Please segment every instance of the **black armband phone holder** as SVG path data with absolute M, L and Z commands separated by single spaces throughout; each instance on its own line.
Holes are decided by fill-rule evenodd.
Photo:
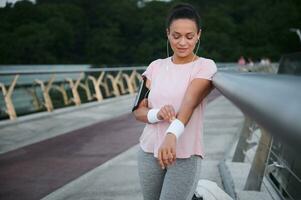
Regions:
M 146 87 L 146 83 L 147 79 L 145 76 L 142 76 L 142 80 L 139 87 L 138 92 L 136 96 L 132 110 L 132 112 L 136 110 L 139 106 L 139 105 L 143 99 L 148 98 L 148 95 L 150 90 Z

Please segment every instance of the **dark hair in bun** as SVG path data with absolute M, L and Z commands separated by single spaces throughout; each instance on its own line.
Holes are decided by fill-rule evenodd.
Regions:
M 181 19 L 188 19 L 193 20 L 196 24 L 198 31 L 201 29 L 200 24 L 200 17 L 198 13 L 195 8 L 191 5 L 186 3 L 181 3 L 172 7 L 167 17 L 166 24 L 168 31 L 169 29 L 171 24 L 174 20 Z

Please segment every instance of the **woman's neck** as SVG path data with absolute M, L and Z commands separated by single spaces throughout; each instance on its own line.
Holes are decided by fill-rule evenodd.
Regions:
M 171 59 L 173 60 L 171 61 L 175 64 L 183 64 L 191 62 L 196 60 L 197 58 L 198 60 L 198 56 L 194 54 L 191 54 L 185 57 L 179 57 L 174 54 Z

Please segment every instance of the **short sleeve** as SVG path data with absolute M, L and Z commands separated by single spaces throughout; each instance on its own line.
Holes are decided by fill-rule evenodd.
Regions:
M 212 79 L 214 75 L 217 71 L 217 69 L 216 65 L 214 61 L 210 59 L 205 59 L 200 65 L 196 66 L 196 68 L 192 76 L 192 80 L 198 78 L 203 79 L 212 80 Z
M 156 60 L 152 62 L 143 73 L 142 76 L 148 77 L 147 78 L 147 79 L 152 80 L 153 72 L 154 74 L 154 69 L 157 63 L 157 60 Z

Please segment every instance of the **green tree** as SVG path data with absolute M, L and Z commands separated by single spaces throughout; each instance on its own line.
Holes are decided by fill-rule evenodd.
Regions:
M 119 1 L 101 0 L 37 0 L 37 4 L 27 1 L 20 1 L 13 5 L 9 4 L 5 7 L 0 9 L 0 59 L 2 64 L 82 63 L 106 64 L 111 66 L 115 65 L 136 64 L 147 64 L 158 58 L 166 57 L 166 45 L 165 18 L 171 5 L 184 1 L 182 0 L 174 0 L 169 3 L 154 1 L 146 4 L 142 7 L 137 7 L 137 0 L 123 0 Z M 196 6 L 201 16 L 202 34 L 199 55 L 212 58 L 218 62 L 234 62 L 241 55 L 255 59 L 259 59 L 263 56 L 268 56 L 274 61 L 278 61 L 281 55 L 291 52 L 300 51 L 301 47 L 299 39 L 295 33 L 289 31 L 290 28 L 301 28 L 301 2 L 297 0 L 282 1 L 278 0 L 252 0 L 243 2 L 236 0 L 227 0 L 223 1 L 215 0 L 208 1 L 204 0 L 195 1 L 191 0 L 183 0 Z

